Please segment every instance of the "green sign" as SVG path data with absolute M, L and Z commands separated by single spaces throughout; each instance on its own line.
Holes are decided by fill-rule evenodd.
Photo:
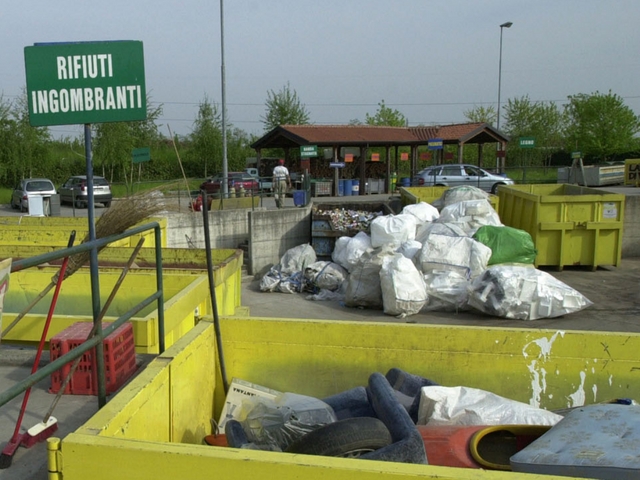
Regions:
M 578 159 L 582 158 L 582 156 L 581 152 L 577 151 L 571 153 L 571 158 L 574 159 Z
M 535 146 L 535 138 L 533 137 L 520 137 L 519 140 L 519 147 L 524 149 L 527 148 L 534 148 Z
M 307 146 L 301 146 L 300 149 L 300 154 L 301 158 L 317 157 L 318 155 L 318 149 L 317 145 L 309 145 Z
M 31 126 L 63 125 L 145 120 L 147 115 L 143 47 L 141 41 L 113 41 L 109 42 L 90 42 L 38 44 L 24 49 L 29 117 Z
M 132 160 L 133 164 L 146 162 L 150 161 L 150 147 L 143 147 L 141 148 L 137 148 L 132 150 Z

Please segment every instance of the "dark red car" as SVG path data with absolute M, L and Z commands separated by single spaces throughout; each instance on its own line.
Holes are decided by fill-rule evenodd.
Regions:
M 229 172 L 227 178 L 228 191 L 231 192 L 232 188 L 237 193 L 242 187 L 247 195 L 252 193 L 257 196 L 260 190 L 259 183 L 254 177 L 245 172 Z M 209 194 L 216 194 L 220 193 L 223 180 L 223 174 L 219 174 L 214 177 L 209 178 L 200 185 L 200 190 L 204 190 Z

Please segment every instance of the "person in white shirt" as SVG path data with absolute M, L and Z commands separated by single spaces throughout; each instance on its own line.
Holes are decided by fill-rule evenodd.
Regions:
M 273 169 L 273 178 L 274 192 L 277 208 L 283 208 L 287 188 L 291 188 L 291 182 L 288 169 L 284 165 L 284 159 L 280 159 L 277 166 Z

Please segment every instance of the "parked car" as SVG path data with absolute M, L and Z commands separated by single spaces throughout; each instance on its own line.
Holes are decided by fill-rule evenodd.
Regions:
M 237 190 L 243 187 L 247 194 L 253 193 L 255 195 L 259 195 L 260 187 L 258 180 L 247 172 L 229 172 L 227 178 L 228 192 L 233 189 Z M 205 191 L 209 194 L 219 194 L 224 180 L 223 174 L 219 174 L 206 180 L 200 185 L 200 189 Z
M 259 173 L 257 168 L 246 168 L 245 171 L 250 175 L 256 179 L 259 183 L 260 190 L 263 192 L 271 192 L 273 187 L 272 180 L 272 176 L 260 178 Z
M 491 193 L 495 194 L 499 185 L 513 185 L 514 181 L 508 177 L 491 173 L 483 169 L 473 165 L 467 164 L 447 164 L 428 167 L 419 172 L 411 184 L 417 186 L 450 186 L 450 187 L 463 185 L 474 186 Z
M 45 198 L 51 197 L 57 193 L 52 181 L 45 178 L 30 178 L 28 179 L 23 179 L 17 184 L 12 193 L 10 204 L 12 209 L 19 209 L 23 212 L 28 210 L 28 197 L 39 196 Z
M 88 207 L 88 200 L 87 179 L 86 175 L 71 176 L 59 189 L 60 199 L 61 203 L 75 204 L 76 208 L 84 208 Z M 108 182 L 104 177 L 94 176 L 93 181 L 94 188 L 93 189 L 94 204 L 101 203 L 107 208 L 111 205 L 112 197 L 112 191 Z

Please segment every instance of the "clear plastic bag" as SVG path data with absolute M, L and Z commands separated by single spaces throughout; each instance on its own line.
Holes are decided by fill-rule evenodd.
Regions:
M 273 450 L 279 449 L 283 451 L 294 441 L 319 427 L 335 422 L 337 418 L 331 406 L 316 398 L 287 392 L 279 395 L 273 400 L 257 397 L 243 401 L 239 416 L 239 420 L 248 439 L 253 444 L 267 446 Z
M 584 309 L 593 304 L 584 295 L 547 273 L 531 267 L 498 265 L 489 268 L 480 276 L 473 280 L 469 297 L 469 305 L 487 314 L 511 319 L 532 320 L 543 318 L 553 318 Z

